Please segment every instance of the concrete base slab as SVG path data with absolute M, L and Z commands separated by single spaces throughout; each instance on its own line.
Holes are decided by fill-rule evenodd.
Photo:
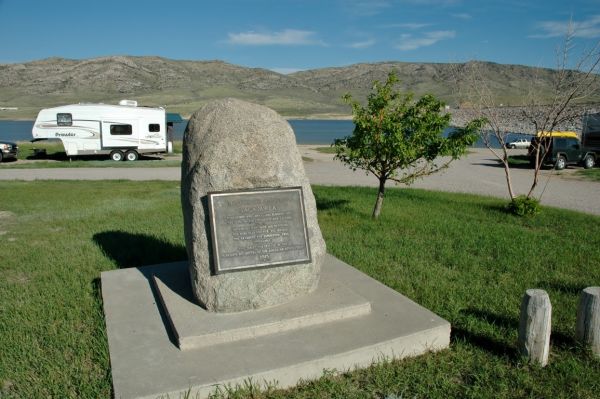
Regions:
M 158 272 L 153 278 L 154 284 L 180 349 L 188 350 L 267 335 L 365 315 L 371 312 L 371 303 L 342 284 L 332 279 L 322 280 L 315 292 L 279 306 L 259 310 L 234 313 L 215 313 L 207 311 L 194 302 L 187 263 L 179 263 Z
M 162 394 L 176 397 L 188 391 L 195 397 L 205 397 L 219 386 L 240 384 L 249 379 L 256 383 L 269 382 L 282 387 L 293 386 L 301 379 L 320 378 L 324 369 L 348 370 L 357 367 L 365 367 L 382 358 L 415 356 L 430 350 L 434 351 L 449 347 L 450 327 L 449 323 L 398 293 L 335 258 L 328 255 L 322 269 L 321 284 L 339 284 L 370 303 L 372 311 L 365 315 L 229 342 L 187 350 L 179 350 L 176 336 L 171 333 L 170 322 L 158 299 L 159 295 L 152 282 L 153 276 L 170 271 L 187 268 L 185 262 L 103 272 L 101 278 L 115 398 L 154 398 Z

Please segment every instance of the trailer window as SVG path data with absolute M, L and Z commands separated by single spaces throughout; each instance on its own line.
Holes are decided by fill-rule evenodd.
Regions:
M 60 126 L 72 126 L 72 114 L 70 113 L 57 113 L 57 125 Z
M 160 132 L 160 124 L 149 124 L 149 132 Z
M 110 134 L 113 135 L 131 135 L 132 133 L 132 125 L 126 124 L 119 124 L 115 125 L 110 125 Z

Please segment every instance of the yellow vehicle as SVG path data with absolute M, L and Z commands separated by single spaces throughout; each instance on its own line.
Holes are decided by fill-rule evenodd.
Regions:
M 583 147 L 576 132 L 567 131 L 557 132 L 539 132 L 531 141 L 528 153 L 531 165 L 535 165 L 536 161 L 536 154 L 542 157 L 543 164 L 552 164 L 557 170 L 561 170 L 565 168 L 570 164 L 581 164 L 587 169 L 591 168 L 595 165 L 596 159 L 596 154 L 592 151 Z
M 541 137 L 552 137 L 571 138 L 577 138 L 579 137 L 577 133 L 573 131 L 538 131 L 536 135 L 536 137 L 540 138 Z

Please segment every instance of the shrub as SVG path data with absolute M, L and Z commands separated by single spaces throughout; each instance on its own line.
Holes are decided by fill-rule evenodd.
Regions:
M 524 196 L 526 195 L 522 195 L 512 199 L 510 203 L 508 204 L 507 209 L 512 214 L 523 217 L 531 217 L 537 215 L 541 210 L 539 201 L 535 198 Z

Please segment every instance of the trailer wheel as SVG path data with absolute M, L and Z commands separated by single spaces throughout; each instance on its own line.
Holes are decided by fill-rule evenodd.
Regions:
M 4 161 L 3 160 L 3 155 L 1 151 L 0 153 L 0 162 Z
M 123 152 L 119 150 L 113 150 L 110 154 L 110 159 L 114 161 L 122 161 L 124 158 Z
M 128 161 L 135 161 L 137 160 L 139 156 L 137 152 L 133 150 L 128 150 L 125 155 L 125 159 Z
M 595 160 L 593 156 L 588 154 L 585 158 L 583 162 L 584 166 L 585 169 L 589 169 L 593 167 L 595 164 Z

